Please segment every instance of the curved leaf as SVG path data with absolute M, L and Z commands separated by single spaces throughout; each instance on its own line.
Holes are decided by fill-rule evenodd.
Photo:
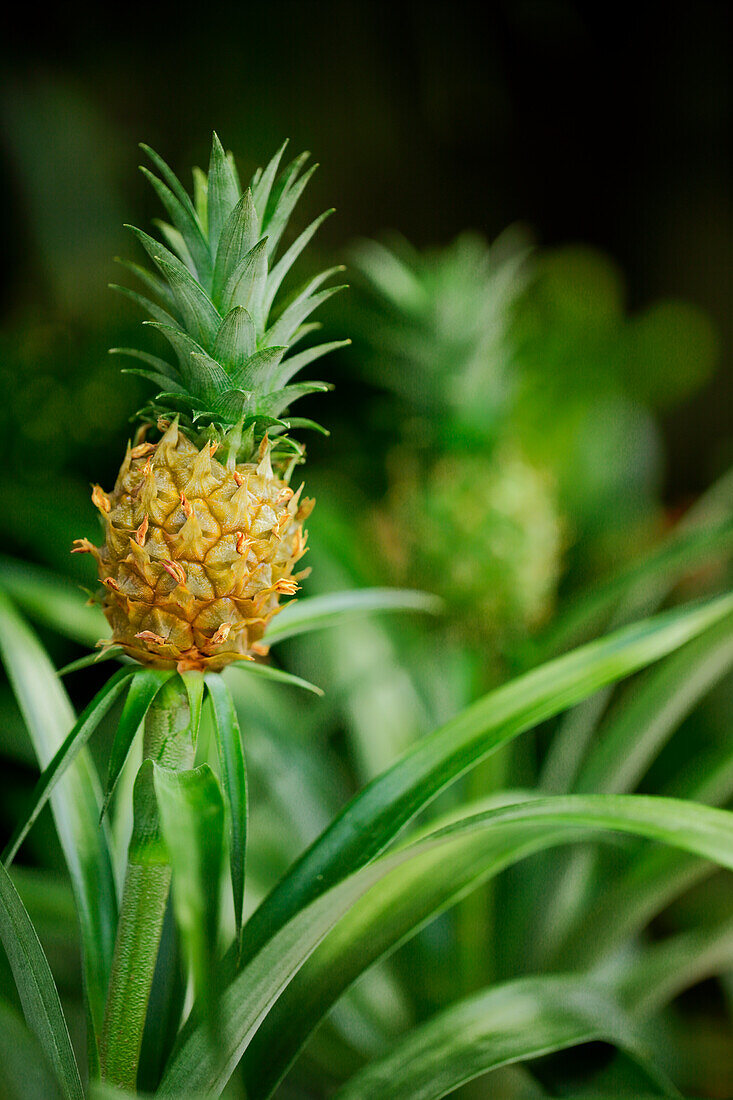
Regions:
M 325 594 L 296 601 L 287 605 L 268 626 L 265 638 L 266 644 L 272 645 L 285 639 L 314 630 L 340 625 L 364 614 L 386 611 L 422 612 L 436 614 L 442 609 L 442 601 L 437 597 L 417 590 L 382 588 L 367 588 Z
M 29 917 L 4 867 L 0 867 L 0 937 L 11 968 L 28 1026 L 35 1035 L 55 1072 L 64 1097 L 68 1100 L 83 1100 L 83 1090 L 66 1023 L 50 967 Z
M 633 789 L 668 737 L 705 694 L 733 667 L 733 619 L 726 619 L 720 624 L 693 641 L 681 651 L 672 655 L 647 675 L 647 679 L 621 706 L 619 710 L 598 733 L 592 749 L 573 788 L 580 792 L 622 793 Z
M 323 690 L 319 687 L 302 678 L 275 667 L 257 662 L 242 662 L 234 663 L 231 667 L 244 672 L 248 675 L 255 676 L 268 680 L 285 684 L 302 689 L 319 696 L 324 694 Z
M 517 735 L 582 700 L 606 684 L 614 682 L 666 655 L 732 612 L 733 597 L 727 596 L 700 606 L 675 610 L 619 631 L 550 662 L 489 693 L 440 728 L 415 744 L 394 764 L 359 793 L 279 883 L 248 922 L 245 949 L 254 952 L 304 904 L 382 851 L 409 821 L 443 789 L 479 761 Z
M 83 749 L 51 797 L 51 808 L 73 888 L 81 931 L 85 986 L 90 1015 L 88 1023 L 90 1053 L 93 1066 L 96 1060 L 96 1035 L 100 1034 L 117 920 L 117 904 L 115 884 L 105 830 L 99 827 L 98 819 L 101 796 L 96 770 Z M 38 640 L 0 591 L 0 651 L 41 768 L 48 764 L 74 723 L 73 709 L 48 657 Z
M 243 1054 L 249 1100 L 268 1097 L 319 1020 L 351 982 L 369 966 L 482 881 L 520 859 L 554 845 L 574 842 L 603 830 L 615 830 L 662 841 L 733 868 L 733 814 L 679 800 L 639 796 L 572 796 L 534 801 L 502 808 L 460 822 L 384 856 L 347 878 L 295 915 L 232 980 L 221 998 L 223 1028 L 218 1052 L 209 1051 L 207 1034 L 191 1020 L 184 1028 L 158 1093 L 170 1097 L 185 1088 L 214 1092 L 221 1089 Z
M 131 669 L 125 667 L 114 673 L 77 720 L 53 758 L 41 775 L 31 797 L 31 806 L 24 819 L 19 822 L 3 853 L 3 863 L 7 866 L 11 863 L 26 836 L 66 770 L 97 727 L 120 693 L 124 690 L 134 673 Z
M 549 975 L 521 979 L 498 985 L 453 1005 L 399 1040 L 386 1056 L 366 1066 L 336 1094 L 336 1100 L 380 1100 L 387 1095 L 392 1100 L 439 1100 L 461 1085 L 497 1067 L 534 1058 L 592 1041 L 605 1041 L 634 1053 L 638 1046 L 635 1024 L 607 989 L 589 979 L 562 975 Z
M 82 645 L 93 647 L 99 639 L 105 637 L 110 631 L 100 607 L 85 605 L 80 598 L 79 588 L 73 582 L 36 565 L 8 558 L 0 558 L 0 585 L 27 616 Z

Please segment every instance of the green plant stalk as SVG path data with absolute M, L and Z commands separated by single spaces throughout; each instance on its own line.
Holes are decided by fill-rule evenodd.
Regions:
M 171 868 L 167 852 L 161 838 L 151 767 L 143 765 L 135 783 L 133 828 L 107 1001 L 101 1047 L 101 1079 L 134 1092 L 147 1008 L 151 990 L 171 881 Z M 180 678 L 176 676 L 165 684 L 150 707 L 145 721 L 143 758 L 181 772 L 193 766 L 195 754 L 195 731 L 192 726 L 187 694 Z

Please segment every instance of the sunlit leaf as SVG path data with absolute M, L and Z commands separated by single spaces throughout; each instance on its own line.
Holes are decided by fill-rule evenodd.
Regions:
M 637 796 L 594 795 L 537 800 L 503 808 L 468 819 L 380 858 L 342 881 L 295 915 L 230 982 L 222 997 L 221 1012 L 228 1025 L 215 1056 L 209 1049 L 206 1033 L 192 1022 L 187 1023 L 159 1090 L 161 1096 L 175 1096 L 183 1087 L 215 1091 L 221 1089 L 243 1054 L 249 1100 L 268 1097 L 317 1023 L 340 995 L 361 972 L 469 890 L 518 860 L 547 848 L 616 830 L 663 841 L 733 869 L 733 814 L 679 800 Z
M 335 882 L 367 862 L 387 846 L 410 819 L 442 790 L 476 763 L 519 734 L 587 697 L 593 692 L 665 656 L 732 612 L 733 597 L 727 596 L 700 606 L 676 610 L 624 629 L 548 663 L 491 692 L 413 746 L 397 762 L 360 792 L 285 876 L 249 921 L 245 948 L 254 951 L 306 903 Z

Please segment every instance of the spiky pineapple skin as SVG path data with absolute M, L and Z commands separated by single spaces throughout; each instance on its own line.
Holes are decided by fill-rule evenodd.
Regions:
M 78 539 L 77 551 L 94 553 L 103 587 L 103 610 L 112 628 L 112 640 L 138 662 L 162 669 L 218 671 L 234 660 L 248 659 L 267 651 L 260 643 L 268 623 L 280 608 L 280 596 L 295 594 L 301 574 L 292 572 L 307 548 L 303 523 L 315 502 L 303 499 L 272 471 L 266 440 L 257 462 L 224 465 L 214 457 L 215 446 L 196 447 L 173 423 L 157 444 L 145 443 L 129 448 L 109 497 L 96 485 L 92 497 L 105 527 L 105 542 L 100 549 Z
M 535 630 L 550 615 L 560 574 L 564 533 L 551 480 L 513 447 L 502 447 L 490 456 L 460 452 L 441 455 L 424 469 L 404 460 L 396 462 L 386 506 L 376 521 L 386 559 L 392 563 L 396 583 L 416 584 L 441 595 L 452 613 L 454 632 L 499 649 Z

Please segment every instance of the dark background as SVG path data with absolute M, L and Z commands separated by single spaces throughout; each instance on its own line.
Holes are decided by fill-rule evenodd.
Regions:
M 158 210 L 136 171 L 139 139 L 154 145 L 186 179 L 189 164 L 205 162 L 212 126 L 249 171 L 289 135 L 294 149 L 310 148 L 323 166 L 311 188 L 301 218 L 337 200 L 338 216 L 324 226 L 321 249 L 339 257 L 354 236 L 396 227 L 417 244 L 445 242 L 467 226 L 493 236 L 517 219 L 530 224 L 541 244 L 582 241 L 601 247 L 616 259 L 626 276 L 631 309 L 659 296 L 684 298 L 708 310 L 721 338 L 721 358 L 716 378 L 665 422 L 669 454 L 665 494 L 670 503 L 690 499 L 733 459 L 731 380 L 731 163 L 730 4 L 722 3 L 581 4 L 572 2 L 442 3 L 378 3 L 359 0 L 314 2 L 115 6 L 76 5 L 21 11 L 2 48 L 1 318 L 12 346 L 48 318 L 69 349 L 69 372 L 81 371 L 85 357 L 112 373 L 104 361 L 105 327 L 129 323 L 130 309 L 107 293 L 114 251 L 134 254 L 120 227 L 122 220 L 145 225 Z M 88 463 L 66 447 L 59 463 L 89 480 L 98 438 L 113 475 L 119 451 L 108 436 L 123 438 L 135 397 L 98 374 L 99 402 L 89 401 Z M 41 396 L 12 404 L 11 423 L 37 417 L 36 438 L 73 433 L 84 402 L 44 411 Z M 21 368 L 33 375 L 33 348 Z

